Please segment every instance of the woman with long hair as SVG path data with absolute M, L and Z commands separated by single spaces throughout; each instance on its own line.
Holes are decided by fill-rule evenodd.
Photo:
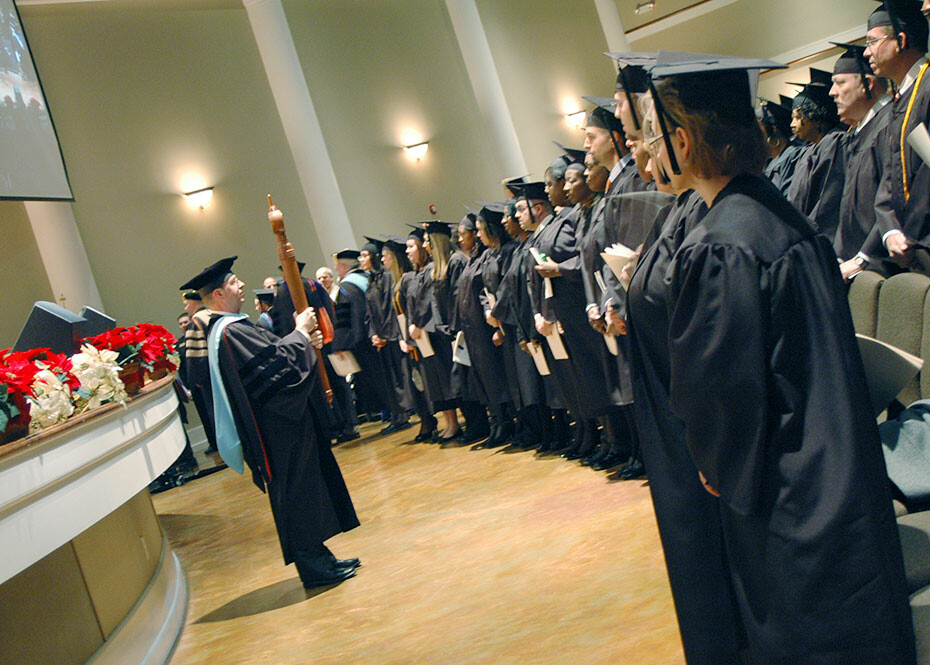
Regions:
M 384 381 L 384 391 L 391 411 L 391 421 L 381 430 L 381 434 L 389 434 L 409 427 L 409 412 L 413 407 L 404 388 L 402 365 L 403 355 L 398 344 L 399 329 L 392 302 L 394 283 L 393 274 L 381 265 L 385 242 L 366 236 L 366 242 L 360 250 L 360 266 L 369 273 L 369 284 L 366 293 L 366 301 L 368 317 L 368 332 L 372 347 L 377 350 L 377 358 Z
M 386 276 L 385 287 L 391 294 L 391 314 L 395 319 L 397 327 L 397 345 L 401 353 L 401 371 L 404 396 L 401 405 L 416 412 L 420 419 L 420 429 L 415 438 L 416 442 L 428 441 L 432 439 L 437 424 L 432 407 L 422 386 L 418 386 L 414 374 L 417 369 L 417 357 L 416 348 L 409 336 L 407 321 L 408 293 L 416 279 L 416 273 L 407 255 L 407 240 L 400 236 L 387 236 L 381 254 Z
M 407 240 L 408 256 L 415 267 L 420 266 L 412 289 L 408 294 L 409 328 L 410 336 L 419 347 L 420 362 L 419 367 L 427 394 L 434 409 L 443 413 L 444 427 L 433 440 L 440 441 L 456 437 L 460 428 L 456 412 L 458 401 L 451 387 L 452 355 L 452 340 L 446 322 L 442 321 L 435 310 L 433 293 L 435 286 L 434 276 L 438 264 L 444 274 L 447 270 L 451 246 L 448 242 L 439 241 L 434 248 L 426 237 L 441 234 L 439 226 L 432 226 L 429 230 L 422 228 L 415 229 Z M 448 235 L 448 226 L 440 222 L 442 226 Z
M 674 244 L 654 242 L 633 274 L 628 297 L 628 330 L 637 352 L 637 414 L 653 436 L 643 438 L 643 451 L 688 663 L 786 663 L 914 663 L 914 640 L 899 541 L 876 424 L 870 405 L 845 290 L 830 243 L 761 175 L 768 153 L 754 113 L 747 70 L 780 67 L 777 63 L 701 55 L 682 63 L 681 54 L 660 54 L 653 70 L 655 117 L 649 137 L 658 165 L 679 192 L 692 188 L 708 207 L 702 219 L 684 224 Z M 665 247 L 660 266 L 651 257 Z

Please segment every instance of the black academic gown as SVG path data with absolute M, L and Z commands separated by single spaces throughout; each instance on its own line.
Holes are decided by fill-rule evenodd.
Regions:
M 409 294 L 417 279 L 417 274 L 411 270 L 402 275 L 399 288 L 393 291 L 392 303 L 395 316 L 402 315 L 406 324 L 403 330 L 400 329 L 400 323 L 398 319 L 398 340 L 403 340 L 407 346 L 409 353 L 403 354 L 402 363 L 402 371 L 405 391 L 409 396 L 412 407 L 423 422 L 428 422 L 433 416 L 434 408 L 427 396 L 422 378 L 423 371 L 420 361 L 419 352 L 409 350 L 417 348 L 409 333 L 410 318 L 407 313 Z
M 698 471 L 686 445 L 684 424 L 671 411 L 669 404 L 669 383 L 667 271 L 685 236 L 706 213 L 706 205 L 694 191 L 680 196 L 668 212 L 660 232 L 648 239 L 631 281 L 627 303 L 628 339 L 632 352 L 636 423 L 647 473 L 685 654 L 688 665 L 733 665 L 741 662 L 739 655 L 740 620 L 736 614 L 722 539 L 718 500 L 706 491 L 699 481 Z
M 569 356 L 568 360 L 555 360 L 546 341 L 540 342 L 560 400 L 548 404 L 553 408 L 567 408 L 579 421 L 596 417 L 591 400 L 595 400 L 598 406 L 604 405 L 604 388 L 585 381 L 584 370 L 579 368 L 579 361 L 596 368 L 600 366 L 599 360 L 592 352 L 591 339 L 584 329 L 596 334 L 587 322 L 587 316 L 584 310 L 586 301 L 582 280 L 577 231 L 582 221 L 578 207 L 566 207 L 542 221 L 530 241 L 532 247 L 558 264 L 561 277 L 551 278 L 552 297 L 545 298 L 545 281 L 534 268 L 528 270 L 528 285 L 533 312 L 542 316 L 546 321 L 562 323 L 567 334 L 561 337 Z M 576 332 L 584 336 L 569 340 L 569 334 Z M 551 385 L 551 381 L 547 386 L 547 394 Z
M 897 101 L 892 102 L 891 115 L 884 131 L 885 159 L 881 182 L 876 197 L 876 223 L 882 235 L 893 230 L 901 230 L 907 237 L 924 244 L 930 244 L 930 168 L 906 141 L 906 137 L 922 122 L 930 128 L 930 69 L 918 87 L 911 86 Z M 908 197 L 905 189 L 901 150 L 901 137 L 905 136 L 904 156 L 907 166 Z M 912 109 L 906 125 L 904 121 L 915 89 Z
M 357 425 L 352 392 L 346 381 L 335 372 L 327 356 L 332 352 L 332 342 L 327 342 L 321 349 L 325 368 L 333 394 L 332 409 L 325 400 L 315 405 L 319 418 L 327 432 L 338 434 L 337 430 L 342 430 Z M 278 284 L 271 312 L 274 332 L 279 337 L 285 336 L 295 329 L 294 314 L 295 310 L 286 281 L 282 280 Z M 335 318 L 335 309 L 328 293 L 319 282 L 301 276 L 308 305 L 318 313 L 325 311 L 330 323 L 334 326 Z
M 495 249 L 486 249 L 480 257 L 466 265 L 459 279 L 456 296 L 456 320 L 459 327 L 464 333 L 473 372 L 468 377 L 474 378 L 483 403 L 493 408 L 511 401 L 511 396 L 506 375 L 501 370 L 504 365 L 503 350 L 491 341 L 495 330 L 486 322 L 485 311 L 490 308 L 484 292 L 486 288 L 493 293 L 499 284 L 502 268 L 508 264 L 516 243 L 510 241 Z
M 431 276 L 433 265 L 431 261 L 419 271 L 412 280 L 407 291 L 407 302 L 408 322 L 420 328 L 429 338 L 434 354 L 428 357 L 420 357 L 419 364 L 427 395 L 434 409 L 442 411 L 457 407 L 456 396 L 452 388 L 451 375 L 453 367 L 452 352 L 452 338 L 444 322 L 437 317 L 433 291 L 436 285 Z
M 836 129 L 827 133 L 821 140 L 802 155 L 798 162 L 792 184 L 787 195 L 788 200 L 812 222 L 817 230 L 833 242 L 839 222 L 840 209 L 845 177 L 845 162 L 847 135 L 843 129 Z
M 830 243 L 793 209 L 767 180 L 758 176 L 739 176 L 720 192 L 710 210 L 682 241 L 664 276 L 667 329 L 640 320 L 635 296 L 631 294 L 631 318 L 637 339 L 667 339 L 666 358 L 658 348 L 642 361 L 656 368 L 667 362 L 669 411 L 681 421 L 687 447 L 697 468 L 720 493 L 720 520 L 734 594 L 748 638 L 754 664 L 914 663 L 914 641 L 899 541 L 877 428 L 867 396 L 860 387 L 866 383 L 843 284 Z
M 406 389 L 403 374 L 403 353 L 398 345 L 399 333 L 398 323 L 393 307 L 394 278 L 392 274 L 386 270 L 371 272 L 369 285 L 366 291 L 366 302 L 369 338 L 376 336 L 388 342 L 379 349 L 375 349 L 375 356 L 380 366 L 384 395 L 388 402 L 391 413 L 391 422 L 397 425 L 407 421 L 406 411 L 413 409 L 411 397 Z
M 834 249 L 841 260 L 849 260 L 861 251 L 869 257 L 881 250 L 880 238 L 871 232 L 875 224 L 875 200 L 883 169 L 886 144 L 877 142 L 891 116 L 891 103 L 882 107 L 857 134 L 850 136 L 847 143 L 846 170 L 843 193 L 841 201 L 839 225 L 834 240 Z M 870 235 L 872 240 L 867 244 Z
M 297 552 L 311 552 L 328 538 L 356 527 L 359 523 L 346 486 L 321 424 L 314 414 L 313 403 L 323 399 L 316 372 L 316 355 L 306 337 L 296 330 L 282 339 L 243 320 L 228 325 L 223 333 L 218 357 L 223 381 L 229 397 L 243 449 L 243 455 L 252 472 L 253 481 L 261 490 L 267 489 L 285 563 L 293 562 Z M 211 327 L 220 317 L 213 315 Z
M 477 255 L 483 251 L 484 247 L 479 244 L 476 256 L 470 258 L 460 252 L 456 251 L 451 255 L 447 269 L 447 278 L 440 283 L 434 284 L 433 294 L 434 302 L 434 311 L 442 323 L 440 328 L 454 339 L 459 331 L 456 310 L 456 302 L 458 283 L 465 268 L 471 260 L 477 259 Z M 455 397 L 464 402 L 479 402 L 479 393 L 474 386 L 476 379 L 469 377 L 474 370 L 469 366 L 453 362 L 450 377 L 451 390 Z
M 500 281 L 500 285 L 496 292 L 497 300 L 491 314 L 501 322 L 506 332 L 503 345 L 510 389 L 516 407 L 522 409 L 532 406 L 547 404 L 544 383 L 531 356 L 521 348 L 521 342 L 527 343 L 540 337 L 535 329 L 528 287 L 528 271 L 536 264 L 529 252 L 530 237 L 518 243 L 512 254 L 508 267 Z
M 764 175 L 769 178 L 772 183 L 782 194 L 787 196 L 793 181 L 797 163 L 805 151 L 805 144 L 798 139 L 793 138 L 785 149 L 776 157 L 769 162 L 764 171 Z
M 204 429 L 205 436 L 211 449 L 215 449 L 216 445 L 212 390 L 209 373 L 206 330 L 211 312 L 202 306 L 191 318 L 191 323 L 185 331 L 184 361 L 182 365 L 182 380 L 191 392 L 195 407 Z

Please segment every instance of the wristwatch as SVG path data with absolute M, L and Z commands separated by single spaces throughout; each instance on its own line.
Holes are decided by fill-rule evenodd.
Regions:
M 869 258 L 859 254 L 854 257 L 854 262 L 859 266 L 863 268 L 867 267 L 869 263 Z

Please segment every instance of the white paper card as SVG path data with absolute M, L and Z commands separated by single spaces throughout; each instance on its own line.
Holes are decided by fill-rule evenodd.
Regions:
M 545 337 L 555 360 L 567 360 L 568 356 L 567 352 L 562 341 L 561 336 L 557 329 L 554 326 L 553 332 Z
M 434 350 L 430 341 L 428 333 L 423 329 L 419 338 L 415 340 L 418 348 L 423 358 L 427 358 L 434 355 Z
M 465 340 L 464 332 L 460 330 L 452 341 L 453 359 L 454 362 L 465 366 L 471 366 L 470 358 Z
M 531 341 L 527 345 L 538 372 L 542 376 L 547 376 L 551 374 L 550 370 L 543 351 L 539 344 Z
M 605 262 L 618 279 L 620 279 L 621 273 L 626 264 L 630 261 L 635 254 L 633 250 L 619 243 L 616 243 L 601 252 L 601 256 Z
M 925 164 L 930 165 L 930 133 L 925 125 L 922 121 L 915 129 L 911 131 L 907 138 L 908 143 L 918 154 Z
M 405 340 L 409 337 L 409 333 L 407 327 L 407 322 L 405 314 L 396 314 L 400 331 L 400 337 Z
M 361 368 L 351 351 L 339 351 L 328 355 L 329 359 L 334 369 L 338 375 L 343 377 L 360 372 Z

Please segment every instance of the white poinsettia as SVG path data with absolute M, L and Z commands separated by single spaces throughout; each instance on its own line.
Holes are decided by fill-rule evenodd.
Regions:
M 32 385 L 34 396 L 28 398 L 31 403 L 30 412 L 30 432 L 35 432 L 68 419 L 74 411 L 70 389 L 67 384 L 63 383 L 56 374 L 48 369 L 43 369 L 38 372 Z
M 71 357 L 72 372 L 82 385 L 78 392 L 80 397 L 86 401 L 81 410 L 89 410 L 111 401 L 124 403 L 128 396 L 123 383 L 119 377 L 120 367 L 117 362 L 118 353 L 111 350 L 100 350 L 90 345 L 86 344 L 81 347 L 81 352 Z

